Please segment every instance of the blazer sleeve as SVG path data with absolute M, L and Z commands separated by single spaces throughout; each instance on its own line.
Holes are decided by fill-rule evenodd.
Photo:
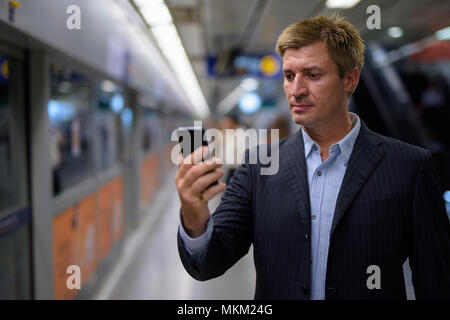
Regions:
M 446 211 L 438 178 L 431 161 L 431 153 L 427 151 L 423 161 L 416 181 L 411 220 L 412 222 L 410 256 L 409 258 L 416 299 L 450 299 L 450 224 Z
M 194 278 L 201 281 L 211 279 L 222 275 L 241 258 L 248 253 L 252 239 L 252 194 L 253 190 L 252 179 L 252 167 L 248 162 L 248 149 L 245 154 L 245 159 L 243 165 L 237 169 L 233 177 L 230 181 L 218 207 L 211 217 L 214 225 L 213 231 L 205 252 L 202 261 L 196 261 L 190 257 L 178 231 L 178 247 L 180 258 L 187 272 Z

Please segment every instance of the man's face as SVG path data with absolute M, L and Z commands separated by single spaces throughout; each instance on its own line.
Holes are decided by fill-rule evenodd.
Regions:
M 346 91 L 345 81 L 339 76 L 336 63 L 331 59 L 327 51 L 325 44 L 321 42 L 317 42 L 299 49 L 290 48 L 285 51 L 283 59 L 284 89 L 289 105 L 294 122 L 310 128 L 326 125 L 330 123 L 340 115 L 347 110 L 348 95 Z

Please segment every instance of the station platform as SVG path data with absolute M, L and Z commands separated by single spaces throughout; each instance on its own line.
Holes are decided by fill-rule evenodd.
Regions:
M 222 276 L 218 278 L 204 282 L 195 280 L 185 271 L 178 254 L 177 243 L 177 233 L 179 222 L 179 215 L 180 203 L 174 181 L 176 172 L 174 170 L 156 194 L 145 219 L 135 231 L 128 236 L 121 251 L 121 257 L 95 298 L 100 300 L 121 299 L 146 300 L 150 299 L 163 300 L 236 300 L 249 300 L 253 299 L 256 275 L 253 263 L 252 247 L 248 254 Z M 219 203 L 221 195 L 219 195 L 209 202 L 210 211 L 213 212 Z

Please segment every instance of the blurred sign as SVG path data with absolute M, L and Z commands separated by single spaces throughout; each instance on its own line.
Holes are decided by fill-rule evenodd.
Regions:
M 5 236 L 11 232 L 16 230 L 30 222 L 30 212 L 29 208 L 24 208 L 0 219 L 0 238 L 4 236 Z
M 132 58 L 130 53 L 123 43 L 118 39 L 114 37 L 110 37 L 107 41 L 106 64 L 106 69 L 108 73 L 117 79 L 120 79 L 125 81 L 129 81 L 132 70 Z
M 9 78 L 9 60 L 7 60 L 7 58 L 3 56 L 0 56 L 0 83 L 7 83 Z
M 250 76 L 254 77 L 275 79 L 280 77 L 282 73 L 282 61 L 278 55 L 271 53 L 264 53 L 260 54 L 246 54 L 228 55 L 226 59 L 221 56 L 210 56 L 207 58 L 208 70 L 208 75 L 212 77 Z
M 409 58 L 414 61 L 418 62 L 422 61 L 423 62 L 450 61 L 450 41 L 436 41 L 436 42 L 420 51 L 410 56 Z

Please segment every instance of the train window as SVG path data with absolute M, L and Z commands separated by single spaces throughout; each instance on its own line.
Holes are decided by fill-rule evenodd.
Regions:
M 24 173 L 25 169 L 24 143 L 21 138 L 23 138 L 23 132 L 20 134 L 16 122 L 18 119 L 24 116 L 17 114 L 18 107 L 17 102 L 17 85 L 20 85 L 14 79 L 21 75 L 14 74 L 20 72 L 17 69 L 19 63 L 4 56 L 0 55 L 0 213 L 9 209 L 21 205 L 24 200 L 25 195 L 24 186 L 26 177 Z
M 53 177 L 53 194 L 57 195 L 87 178 L 92 170 L 91 159 L 90 118 L 90 113 L 91 84 L 85 75 L 63 67 L 53 64 L 50 68 L 51 89 L 50 98 L 47 108 L 51 126 L 51 157 Z
M 99 166 L 101 169 L 105 169 L 117 163 L 119 158 L 120 134 L 120 123 L 121 119 L 120 115 L 123 111 L 124 107 L 124 99 L 121 87 L 109 80 L 103 80 L 100 85 L 98 105 L 96 116 L 97 121 L 96 128 L 100 143 L 99 162 Z

